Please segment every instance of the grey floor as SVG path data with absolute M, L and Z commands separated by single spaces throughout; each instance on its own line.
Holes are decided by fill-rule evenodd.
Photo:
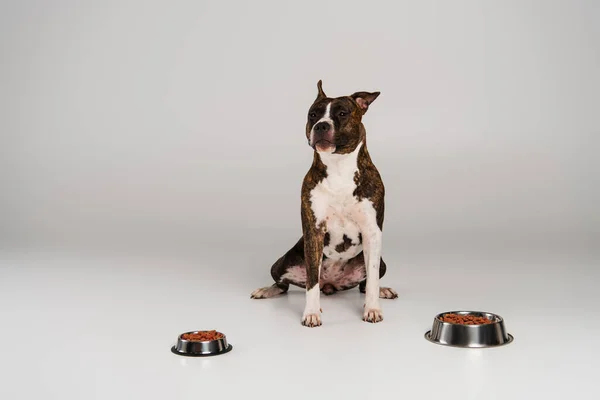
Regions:
M 385 320 L 380 325 L 361 322 L 362 295 L 355 290 L 322 299 L 324 326 L 310 330 L 299 324 L 304 300 L 303 291 L 292 288 L 287 295 L 268 300 L 251 300 L 248 293 L 269 281 L 266 249 L 230 252 L 226 257 L 214 248 L 192 254 L 128 256 L 27 251 L 13 251 L 0 253 L 0 343 L 2 347 L 0 399 L 198 399 L 209 395 L 213 398 L 335 398 L 477 399 L 565 399 L 577 392 L 590 399 L 597 390 L 600 319 L 599 273 L 595 259 L 577 256 L 527 257 L 408 256 L 387 251 L 388 273 L 382 282 L 399 291 L 400 299 L 383 301 Z M 456 309 L 478 309 L 502 314 L 515 341 L 503 348 L 468 350 L 433 345 L 422 338 L 436 313 Z M 217 329 L 226 333 L 235 350 L 215 358 L 192 359 L 176 356 L 169 351 L 179 333 L 197 329 Z

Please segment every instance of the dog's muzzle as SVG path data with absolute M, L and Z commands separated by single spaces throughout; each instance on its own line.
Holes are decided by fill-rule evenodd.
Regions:
M 311 134 L 311 138 L 309 141 L 309 145 L 314 149 L 320 152 L 334 152 L 336 147 L 334 137 L 333 127 L 330 123 L 325 121 L 321 121 L 314 125 Z

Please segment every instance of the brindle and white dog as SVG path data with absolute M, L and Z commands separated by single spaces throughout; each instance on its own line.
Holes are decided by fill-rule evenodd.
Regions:
M 384 218 L 384 186 L 379 173 L 371 160 L 366 144 L 366 132 L 362 120 L 370 105 L 381 93 L 358 92 L 349 96 L 330 98 L 325 94 L 319 80 L 317 98 L 309 109 L 306 133 L 309 145 L 315 150 L 313 164 L 304 179 L 301 194 L 301 213 L 303 236 L 285 255 L 277 260 L 270 270 L 275 283 L 271 286 L 255 290 L 250 296 L 255 299 L 269 298 L 287 292 L 290 284 L 306 288 L 306 304 L 301 323 L 309 328 L 321 325 L 320 291 L 327 295 L 359 286 L 360 291 L 366 294 L 363 316 L 363 320 L 369 322 L 379 322 L 384 319 L 378 298 L 397 298 L 397 294 L 392 288 L 379 287 L 379 280 L 386 272 L 386 265 L 381 257 L 382 229 Z

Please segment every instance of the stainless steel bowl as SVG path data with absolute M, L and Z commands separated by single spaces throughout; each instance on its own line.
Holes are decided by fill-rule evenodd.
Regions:
M 182 336 L 186 334 L 193 334 L 201 331 L 193 331 L 189 332 L 185 332 L 178 336 L 177 344 L 170 349 L 175 354 L 184 356 L 197 357 L 212 356 L 224 354 L 232 350 L 232 345 L 228 343 L 225 335 L 221 333 L 224 336 L 220 339 L 209 341 L 190 341 L 182 339 Z
M 425 338 L 430 342 L 442 345 L 467 348 L 477 348 L 496 347 L 511 343 L 513 340 L 513 336 L 507 333 L 503 318 L 498 315 L 486 312 L 472 311 L 449 311 L 437 315 L 434 319 L 432 329 L 425 334 Z M 489 319 L 493 323 L 478 325 L 463 325 L 444 322 L 440 319 L 447 314 L 472 315 Z

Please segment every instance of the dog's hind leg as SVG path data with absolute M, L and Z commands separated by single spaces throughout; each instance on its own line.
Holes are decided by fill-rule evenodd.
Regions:
M 380 293 L 379 297 L 383 299 L 394 299 L 398 298 L 398 293 L 394 289 L 387 287 L 380 287 Z M 381 257 L 380 264 L 380 270 L 379 277 L 382 278 L 385 274 L 387 268 L 385 263 Z M 359 283 L 359 289 L 361 293 L 366 293 L 366 279 Z
M 283 268 L 285 260 L 285 256 L 283 256 L 274 263 L 271 269 L 271 274 L 275 282 L 272 286 L 262 287 L 264 288 L 259 288 L 252 292 L 250 297 L 253 299 L 262 299 L 271 298 L 287 292 L 289 288 L 289 283 L 283 280 L 282 277 L 283 274 L 280 273 Z
M 296 245 L 283 256 L 276 261 L 271 268 L 271 275 L 275 282 L 272 286 L 260 288 L 252 292 L 251 299 L 262 299 L 271 298 L 287 292 L 289 288 L 290 283 L 297 285 L 301 287 L 305 284 L 306 276 L 303 253 L 304 249 L 303 239 L 301 238 Z
M 253 299 L 264 299 L 274 297 L 287 292 L 289 288 L 289 284 L 276 283 L 271 286 L 260 288 L 252 292 L 251 297 Z

